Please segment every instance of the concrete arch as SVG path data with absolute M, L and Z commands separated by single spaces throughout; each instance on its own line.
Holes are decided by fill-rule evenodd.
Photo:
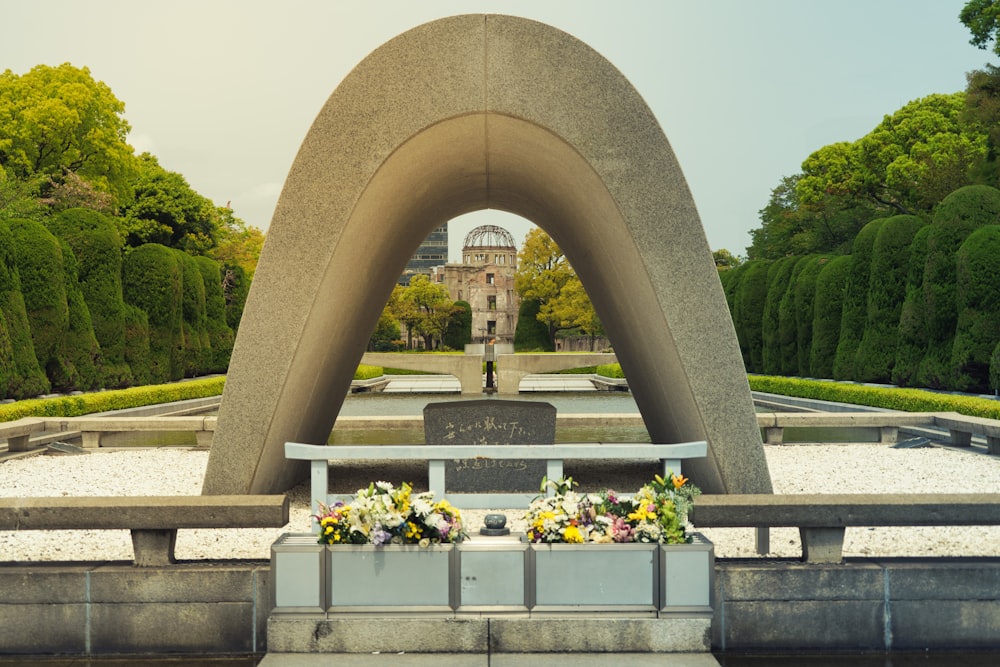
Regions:
M 204 486 L 204 493 L 276 492 L 303 478 L 305 471 L 283 460 L 284 441 L 323 442 L 327 438 L 368 338 L 398 273 L 423 238 L 441 222 L 482 207 L 506 210 L 534 221 L 553 237 L 576 268 L 608 332 L 653 442 L 708 440 L 710 457 L 685 468 L 707 492 L 760 492 L 772 489 L 742 361 L 711 253 L 687 185 L 665 136 L 637 91 L 609 62 L 579 40 L 547 25 L 520 18 L 495 15 L 464 15 L 427 23 L 392 39 L 368 56 L 339 85 L 320 112 L 299 150 L 276 208 L 235 345 Z

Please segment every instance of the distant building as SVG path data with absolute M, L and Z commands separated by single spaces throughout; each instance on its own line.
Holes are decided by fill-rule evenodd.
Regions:
M 418 274 L 431 275 L 434 268 L 443 265 L 447 262 L 448 250 L 448 225 L 446 221 L 430 233 L 408 262 L 403 273 L 398 280 L 399 284 L 408 285 L 412 276 Z
M 432 281 L 444 284 L 453 300 L 468 302 L 472 309 L 472 338 L 475 343 L 493 340 L 497 343 L 513 343 L 519 307 L 519 300 L 514 285 L 517 262 L 517 249 L 512 235 L 503 228 L 492 225 L 484 225 L 471 230 L 464 240 L 461 264 L 448 264 L 436 267 L 432 272 Z

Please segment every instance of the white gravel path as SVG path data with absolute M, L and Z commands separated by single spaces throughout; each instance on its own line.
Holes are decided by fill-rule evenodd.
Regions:
M 765 450 L 777 493 L 830 493 L 997 492 L 1000 488 L 1000 458 L 975 453 L 937 448 L 897 449 L 878 444 L 807 445 L 766 446 Z M 178 448 L 106 451 L 76 456 L 33 456 L 0 462 L 0 496 L 199 495 L 208 452 Z M 1000 556 L 1000 526 L 994 527 L 902 528 L 848 528 L 844 548 L 846 556 Z M 0 531 L 0 561 L 131 560 L 132 549 L 128 531 Z M 291 490 L 291 523 L 284 529 L 180 530 L 175 553 L 179 559 L 269 559 L 269 545 L 282 533 L 309 531 L 308 489 L 304 484 Z M 715 544 L 717 557 L 754 557 L 753 529 L 714 529 L 703 531 Z M 771 529 L 772 556 L 799 557 L 798 529 Z M 470 531 L 478 531 L 484 511 L 463 512 Z M 517 510 L 506 511 L 513 529 L 524 529 Z

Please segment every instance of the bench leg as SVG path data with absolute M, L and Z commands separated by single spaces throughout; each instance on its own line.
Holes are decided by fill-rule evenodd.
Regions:
M 992 436 L 988 436 L 987 439 L 988 453 L 992 455 L 1000 455 L 1000 437 Z
M 82 441 L 82 446 L 85 448 L 99 448 L 101 440 L 101 432 L 97 431 L 85 431 L 81 433 Z
M 760 526 L 755 529 L 755 542 L 756 552 L 760 555 L 767 555 L 770 551 L 770 528 L 766 526 Z
M 971 446 L 972 433 L 965 431 L 958 431 L 950 428 L 950 441 L 951 445 L 965 447 Z
M 765 430 L 765 440 L 766 444 L 780 445 L 783 441 L 783 427 L 767 427 Z
M 879 428 L 880 444 L 895 444 L 898 439 L 898 426 L 884 426 Z
M 175 563 L 174 554 L 177 533 L 176 529 L 172 530 L 152 530 L 132 529 L 131 534 L 134 552 L 134 564 L 139 567 L 153 567 L 169 565 Z
M 210 449 L 213 439 L 214 431 L 198 431 L 195 433 L 196 437 L 196 444 L 198 448 L 205 449 Z
M 9 452 L 27 451 L 29 448 L 29 435 L 24 435 L 22 436 L 15 436 L 8 438 L 7 442 Z
M 845 527 L 833 528 L 808 528 L 800 527 L 800 536 L 802 545 L 803 561 L 810 563 L 840 563 L 843 559 L 843 544 L 845 533 Z

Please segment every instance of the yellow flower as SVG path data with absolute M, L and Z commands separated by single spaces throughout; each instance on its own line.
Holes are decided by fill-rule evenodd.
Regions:
M 672 481 L 675 489 L 680 489 L 689 479 L 681 475 L 672 475 Z
M 584 539 L 582 534 L 578 527 L 574 525 L 566 526 L 564 533 L 564 538 L 567 543 L 582 543 Z
M 406 527 L 406 532 L 405 534 L 407 538 L 412 538 L 419 537 L 421 533 L 420 527 L 412 522 L 407 522 Z

